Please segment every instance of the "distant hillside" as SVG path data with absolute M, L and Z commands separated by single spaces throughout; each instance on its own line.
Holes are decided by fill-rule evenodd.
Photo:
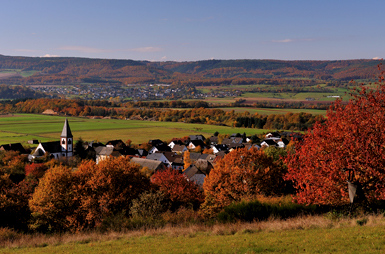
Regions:
M 328 61 L 291 61 L 269 60 L 204 60 L 206 61 L 188 62 L 157 62 L 148 64 L 156 67 L 177 72 L 196 75 L 200 77 L 209 78 L 303 78 L 327 80 L 334 79 L 346 80 L 355 79 L 370 79 L 377 75 L 377 71 L 376 67 L 380 61 L 376 60 L 350 60 Z
M 206 83 L 212 80 L 217 84 L 223 82 L 232 82 L 240 79 L 252 82 L 259 82 L 255 79 L 307 79 L 320 81 L 362 79 L 372 79 L 378 72 L 376 67 L 379 61 L 375 60 L 352 60 L 330 61 L 291 61 L 269 60 L 211 60 L 188 62 L 157 62 L 126 60 L 61 57 L 53 58 L 29 57 L 17 57 L 0 55 L 0 82 L 4 84 L 21 84 L 36 85 L 49 84 L 112 83 L 128 84 L 149 83 L 190 84 L 197 84 L 201 81 Z

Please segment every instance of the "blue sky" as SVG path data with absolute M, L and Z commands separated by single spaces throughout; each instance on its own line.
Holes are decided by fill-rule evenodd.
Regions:
M 385 0 L 367 0 L 363 1 L 349 0 L 318 1 L 308 0 L 233 0 L 196 0 L 192 1 L 180 0 L 143 0 L 139 1 L 123 0 L 68 0 L 64 1 L 48 0 L 1 0 L 0 5 L 0 54 L 16 56 L 61 56 L 166 61 L 184 61 L 214 59 L 270 59 L 293 60 L 336 60 L 381 58 L 385 56 L 385 34 L 383 27 L 382 16 L 385 10 Z

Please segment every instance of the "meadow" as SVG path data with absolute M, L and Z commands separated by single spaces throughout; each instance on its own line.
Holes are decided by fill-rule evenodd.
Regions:
M 92 119 L 77 117 L 67 117 L 75 140 L 80 137 L 86 141 L 95 141 L 106 142 L 110 140 L 119 139 L 125 141 L 129 139 L 135 144 L 147 142 L 151 139 L 158 139 L 167 140 L 176 137 L 180 137 L 197 134 L 202 134 L 208 137 L 217 131 L 222 134 L 243 133 L 250 135 L 264 133 L 268 132 L 269 130 L 250 129 L 200 124 L 193 124 L 177 122 L 160 122 L 132 120 L 104 119 Z M 42 142 L 55 141 L 59 139 L 63 127 L 65 116 L 54 116 L 30 114 L 15 114 L 13 115 L 7 115 L 0 117 L 0 144 L 5 144 L 19 142 L 26 145 L 27 140 L 36 139 Z
M 200 225 L 178 226 L 167 226 L 163 228 L 120 232 L 108 232 L 102 233 L 94 232 L 58 235 L 15 235 L 11 241 L 7 240 L 0 241 L 0 253 L 132 253 L 260 253 L 264 252 L 279 253 L 384 253 L 385 249 L 384 232 L 385 219 L 381 215 L 358 218 L 334 218 L 325 216 L 317 216 L 301 217 L 285 220 L 273 220 L 249 223 L 217 224 L 210 226 Z

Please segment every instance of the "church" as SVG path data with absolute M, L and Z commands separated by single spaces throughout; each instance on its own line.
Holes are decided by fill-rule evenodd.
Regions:
M 52 158 L 58 159 L 66 157 L 66 158 L 74 156 L 73 155 L 73 138 L 69 124 L 67 118 L 66 118 L 60 138 L 60 141 L 56 141 L 50 142 L 39 143 L 38 147 L 37 147 L 32 155 L 31 154 L 32 159 L 42 157 L 47 153 L 49 153 Z

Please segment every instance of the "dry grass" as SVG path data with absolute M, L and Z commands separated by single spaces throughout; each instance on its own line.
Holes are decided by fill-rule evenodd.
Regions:
M 0 229 L 0 247 L 5 248 L 35 247 L 52 246 L 74 243 L 79 243 L 100 242 L 135 237 L 162 236 L 177 237 L 181 236 L 194 237 L 198 234 L 217 235 L 229 235 L 254 233 L 263 231 L 268 232 L 291 230 L 297 230 L 321 228 L 323 229 L 334 228 L 340 228 L 359 227 L 358 222 L 364 220 L 364 227 L 385 226 L 385 221 L 383 215 L 370 215 L 357 218 L 342 218 L 336 219 L 329 216 L 308 216 L 300 217 L 284 220 L 271 219 L 267 221 L 248 223 L 220 224 L 210 225 L 197 224 L 188 226 L 175 226 L 169 225 L 162 228 L 154 229 L 129 231 L 123 232 L 108 232 L 104 233 L 96 232 L 85 232 L 73 234 L 57 234 L 53 235 L 35 234 L 19 234 L 7 229 Z

